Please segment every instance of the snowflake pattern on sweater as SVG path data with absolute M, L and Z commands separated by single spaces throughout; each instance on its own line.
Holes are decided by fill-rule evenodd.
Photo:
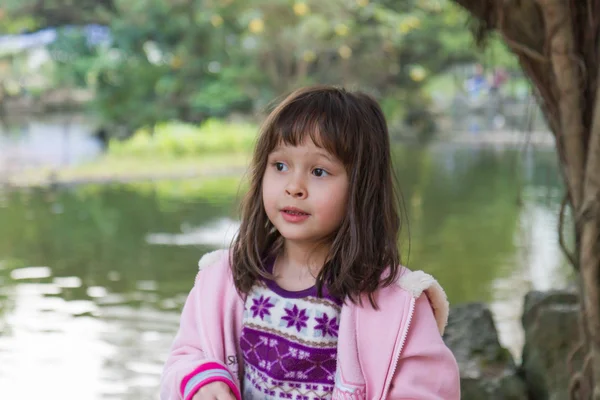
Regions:
M 275 282 L 268 281 L 266 285 L 256 285 L 246 298 L 241 343 L 244 361 L 243 399 L 248 400 L 293 399 L 304 400 L 330 399 L 333 392 L 336 366 L 338 332 L 341 303 L 326 294 L 320 299 L 314 287 L 300 292 L 288 292 L 277 286 Z

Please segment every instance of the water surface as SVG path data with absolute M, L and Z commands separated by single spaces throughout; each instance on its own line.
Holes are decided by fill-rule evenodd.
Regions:
M 110 399 L 131 400 L 157 398 L 159 373 L 178 325 L 179 311 L 192 284 L 198 259 L 206 252 L 227 245 L 237 226 L 238 178 L 205 181 L 189 180 L 119 185 L 95 185 L 0 192 L 0 398 L 83 400 Z M 530 289 L 545 289 L 564 285 L 571 273 L 557 244 L 556 225 L 562 191 L 553 149 L 540 149 L 523 153 L 518 149 L 433 144 L 426 149 L 404 146 L 395 152 L 396 171 L 402 186 L 407 217 L 401 247 L 405 264 L 414 269 L 422 269 L 438 277 L 453 304 L 475 301 L 487 302 L 493 310 L 503 343 L 518 353 L 522 339 L 519 323 L 523 295 Z

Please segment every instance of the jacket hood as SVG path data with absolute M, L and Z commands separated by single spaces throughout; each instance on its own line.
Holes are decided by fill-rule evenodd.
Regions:
M 413 298 L 417 299 L 425 292 L 429 300 L 432 307 L 440 335 L 443 335 L 448 320 L 449 310 L 449 303 L 445 292 L 439 283 L 430 275 L 422 271 L 407 271 L 401 275 L 397 282 L 402 289 L 411 294 Z

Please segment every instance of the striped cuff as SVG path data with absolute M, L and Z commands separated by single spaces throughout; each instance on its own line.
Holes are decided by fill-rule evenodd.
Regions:
M 182 380 L 180 388 L 181 395 L 184 400 L 191 400 L 193 396 L 197 393 L 200 388 L 210 383 L 219 381 L 227 384 L 236 398 L 236 399 L 241 400 L 240 392 L 235 383 L 233 377 L 227 368 L 216 362 L 209 362 L 200 366 Z

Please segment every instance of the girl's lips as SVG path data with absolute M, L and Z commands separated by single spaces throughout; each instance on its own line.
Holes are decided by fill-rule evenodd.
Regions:
M 281 214 L 284 220 L 291 223 L 298 223 L 306 220 L 311 215 L 299 209 L 295 208 L 287 208 L 287 207 L 281 210 Z
M 283 212 L 296 213 L 300 214 L 304 214 L 311 215 L 301 209 L 294 207 L 286 207 L 281 210 Z

